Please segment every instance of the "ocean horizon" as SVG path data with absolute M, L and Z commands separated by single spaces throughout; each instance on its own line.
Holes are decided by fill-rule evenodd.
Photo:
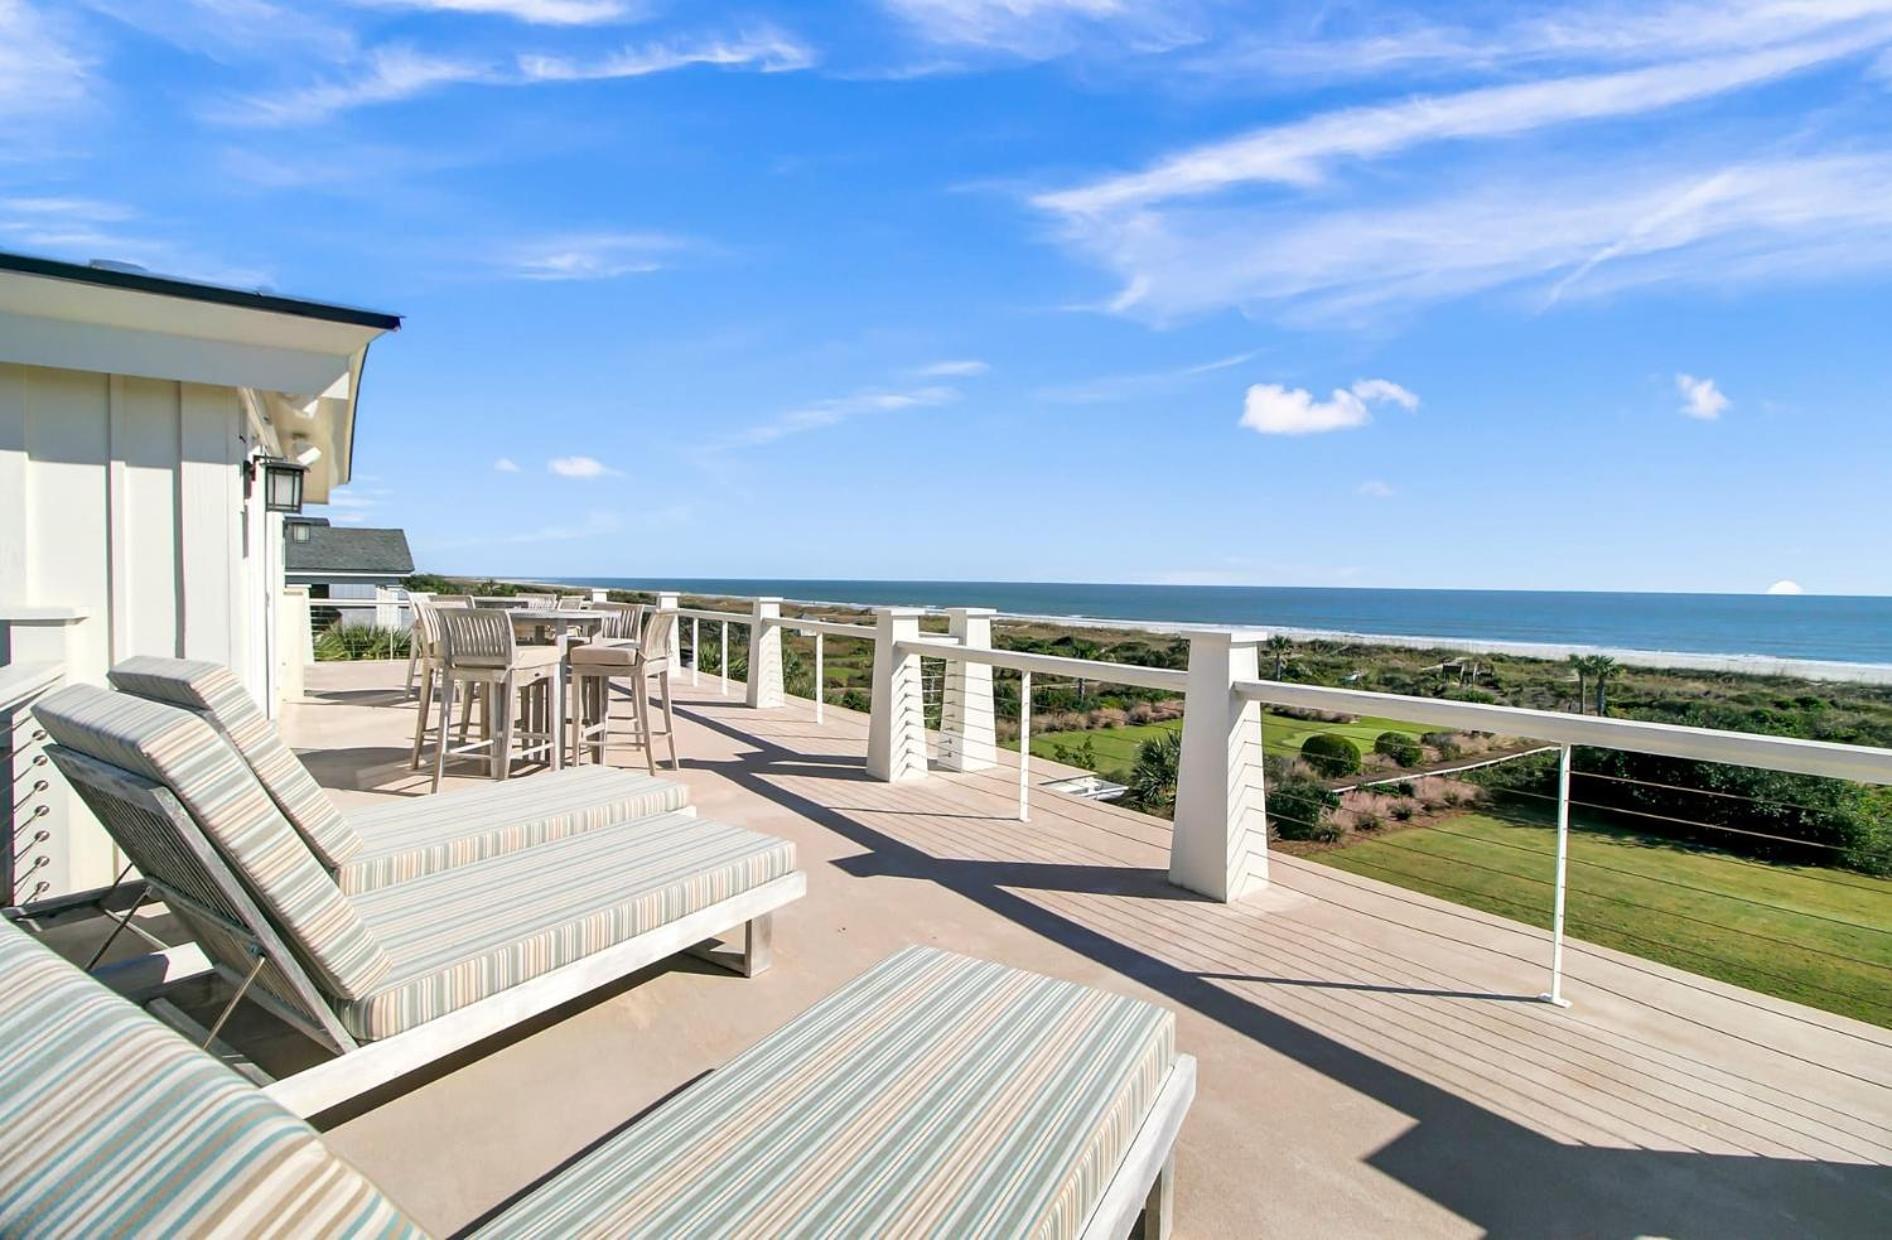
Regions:
M 809 602 L 930 606 L 982 606 L 1027 616 L 1185 624 L 1222 624 L 1394 638 L 1673 653 L 1686 655 L 1882 665 L 1892 664 L 1892 596 L 1718 594 L 1068 583 L 814 579 L 593 577 L 562 579 L 576 585 L 645 590 L 668 588 L 705 595 L 774 595 Z

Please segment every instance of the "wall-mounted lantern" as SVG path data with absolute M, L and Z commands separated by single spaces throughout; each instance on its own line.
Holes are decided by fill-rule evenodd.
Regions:
M 303 506 L 303 487 L 307 466 L 297 461 L 280 458 L 264 457 L 253 462 L 252 468 L 260 467 L 263 480 L 265 507 L 266 511 L 293 514 L 301 513 Z

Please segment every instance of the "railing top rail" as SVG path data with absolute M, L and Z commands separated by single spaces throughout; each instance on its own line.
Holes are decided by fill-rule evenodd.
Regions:
M 994 667 L 1168 691 L 1183 692 L 1187 685 L 1187 674 L 1181 670 L 1145 667 L 1141 665 L 1081 659 L 1008 650 L 965 647 L 948 638 L 921 638 L 898 642 L 895 648 L 902 653 L 957 661 L 983 663 Z
M 0 710 L 10 710 L 26 703 L 56 685 L 63 675 L 63 665 L 54 661 L 29 661 L 0 666 Z
M 1892 750 L 1822 741 L 1762 735 L 1655 722 L 1568 714 L 1561 712 L 1259 680 L 1236 682 L 1235 691 L 1258 702 L 1388 718 L 1458 730 L 1473 730 L 1542 741 L 1613 749 L 1878 784 L 1892 784 Z
M 851 624 L 798 617 L 782 617 L 768 622 L 793 632 L 819 633 L 829 636 L 848 637 L 872 640 L 876 637 L 876 630 L 873 626 Z
M 748 613 L 719 611 L 704 609 L 679 607 L 674 613 L 680 617 L 719 621 L 728 621 L 748 624 L 753 617 Z

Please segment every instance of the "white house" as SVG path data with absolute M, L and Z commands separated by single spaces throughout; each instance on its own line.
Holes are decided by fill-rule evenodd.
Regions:
M 302 483 L 302 497 L 318 503 L 349 478 L 360 378 L 369 343 L 401 324 L 398 316 L 165 277 L 115 265 L 82 265 L 0 252 L 0 665 L 56 662 L 68 679 L 99 682 L 113 662 L 135 654 L 167 654 L 226 662 L 272 712 L 278 696 L 277 608 L 284 582 L 282 513 L 265 504 L 273 484 Z M 110 883 L 116 859 L 109 841 L 70 796 L 50 786 L 31 833 L 16 841 L 12 899 L 21 902 Z M 48 767 L 27 771 L 32 746 L 15 744 L 15 788 L 35 786 Z

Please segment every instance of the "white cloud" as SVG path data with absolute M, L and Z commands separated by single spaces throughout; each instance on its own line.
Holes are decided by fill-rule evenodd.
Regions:
M 911 373 L 921 377 L 976 377 L 986 373 L 990 370 L 989 364 L 981 360 L 971 359 L 943 360 L 919 367 Z
M 517 473 L 521 472 L 520 466 L 510 458 L 500 457 L 493 463 L 493 468 L 496 472 L 509 473 Z
M 601 233 L 569 235 L 516 246 L 506 269 L 518 277 L 537 280 L 571 280 L 605 279 L 660 270 L 666 258 L 690 245 L 685 239 L 654 233 Z
M 1690 417 L 1703 420 L 1715 420 L 1729 407 L 1730 401 L 1711 378 L 1698 378 L 1685 373 L 1678 373 L 1675 377 L 1676 389 L 1683 399 L 1681 412 Z
M 102 258 L 134 263 L 158 272 L 251 288 L 269 284 L 268 272 L 229 264 L 171 241 L 145 223 L 134 209 L 120 203 L 76 196 L 22 195 L 0 199 L 0 248 L 41 252 L 80 261 Z
M 553 458 L 546 463 L 548 471 L 557 476 L 575 479 L 594 479 L 606 476 L 619 475 L 621 471 L 608 466 L 593 457 L 580 455 Z
M 331 523 L 337 525 L 364 525 L 368 519 L 366 513 L 345 511 L 332 514 L 330 518 Z
M 1781 579 L 1768 586 L 1764 593 L 1768 595 L 1779 596 L 1795 596 L 1805 594 L 1804 589 L 1799 582 L 1789 579 Z
M 88 101 L 92 90 L 92 61 L 77 50 L 62 23 L 57 23 L 24 0 L 0 0 L 0 120 L 15 122 L 64 110 Z M 0 137 L 0 143 L 13 146 L 26 135 L 16 133 Z
M 636 77 L 702 65 L 773 72 L 801 69 L 813 63 L 813 53 L 784 33 L 766 30 L 736 38 L 657 43 L 586 61 L 541 54 L 520 54 L 510 66 L 493 60 L 438 55 L 399 45 L 379 46 L 358 59 L 350 74 L 296 89 L 272 90 L 232 100 L 212 111 L 212 119 L 238 125 L 281 126 L 318 123 L 358 107 L 401 102 L 453 85 L 519 86 L 557 82 Z
M 1408 410 L 1417 409 L 1419 399 L 1399 385 L 1380 378 L 1357 381 L 1350 389 L 1335 389 L 1327 400 L 1318 400 L 1306 389 L 1291 389 L 1275 384 L 1257 384 L 1248 388 L 1239 425 L 1262 434 L 1293 435 L 1313 434 L 1360 427 L 1371 421 L 1370 404 L 1392 403 Z
M 1110 308 L 1159 322 L 1234 307 L 1313 319 L 1348 319 L 1396 305 L 1411 305 L 1534 281 L 1544 281 L 1540 302 L 1675 280 L 1724 286 L 1758 279 L 1856 273 L 1892 265 L 1892 150 L 1769 159 L 1690 166 L 1665 157 L 1625 158 L 1604 169 L 1589 161 L 1461 178 L 1452 189 L 1414 201 L 1347 207 L 1330 203 L 1214 206 L 1156 209 L 1078 223 L 1067 234 L 1076 245 L 1118 276 L 1122 290 Z
M 790 436 L 828 427 L 861 416 L 943 406 L 957 401 L 961 395 L 956 389 L 945 386 L 927 386 L 919 388 L 893 391 L 873 389 L 856 392 L 847 396 L 820 401 L 782 414 L 767 422 L 750 427 L 727 438 L 721 446 L 730 448 L 763 446 Z
M 1874 29 L 1740 55 L 1679 62 L 1612 73 L 1555 78 L 1337 110 L 1184 151 L 1142 171 L 1036 197 L 1036 206 L 1067 216 L 1088 217 L 1260 183 L 1308 187 L 1324 181 L 1336 160 L 1380 158 L 1424 143 L 1515 135 L 1553 125 L 1641 114 L 1767 82 L 1856 53 L 1884 41 L 1884 34 Z
M 619 0 L 352 0 L 358 5 L 428 11 L 501 16 L 532 24 L 553 25 L 587 25 L 614 22 L 641 15 L 642 9 Z
M 1392 497 L 1396 492 L 1391 485 L 1382 480 L 1370 480 L 1360 483 L 1355 493 L 1368 498 L 1383 499 Z
M 1368 403 L 1389 402 L 1409 412 L 1416 411 L 1420 404 L 1419 397 L 1399 384 L 1383 379 L 1362 379 L 1353 384 L 1351 390 L 1355 396 Z
M 1112 46 L 1140 52 L 1165 51 L 1191 42 L 1200 37 L 1191 13 L 1196 6 L 1181 0 L 882 0 L 883 6 L 906 23 L 922 38 L 944 45 L 1037 60 L 1063 55 L 1102 35 Z
M 628 47 L 599 59 L 581 60 L 549 55 L 521 55 L 517 64 L 522 81 L 549 82 L 632 78 L 699 65 L 752 69 L 765 73 L 794 71 L 810 67 L 817 59 L 811 49 L 789 35 L 766 27 L 734 39 L 649 44 L 638 47 Z

